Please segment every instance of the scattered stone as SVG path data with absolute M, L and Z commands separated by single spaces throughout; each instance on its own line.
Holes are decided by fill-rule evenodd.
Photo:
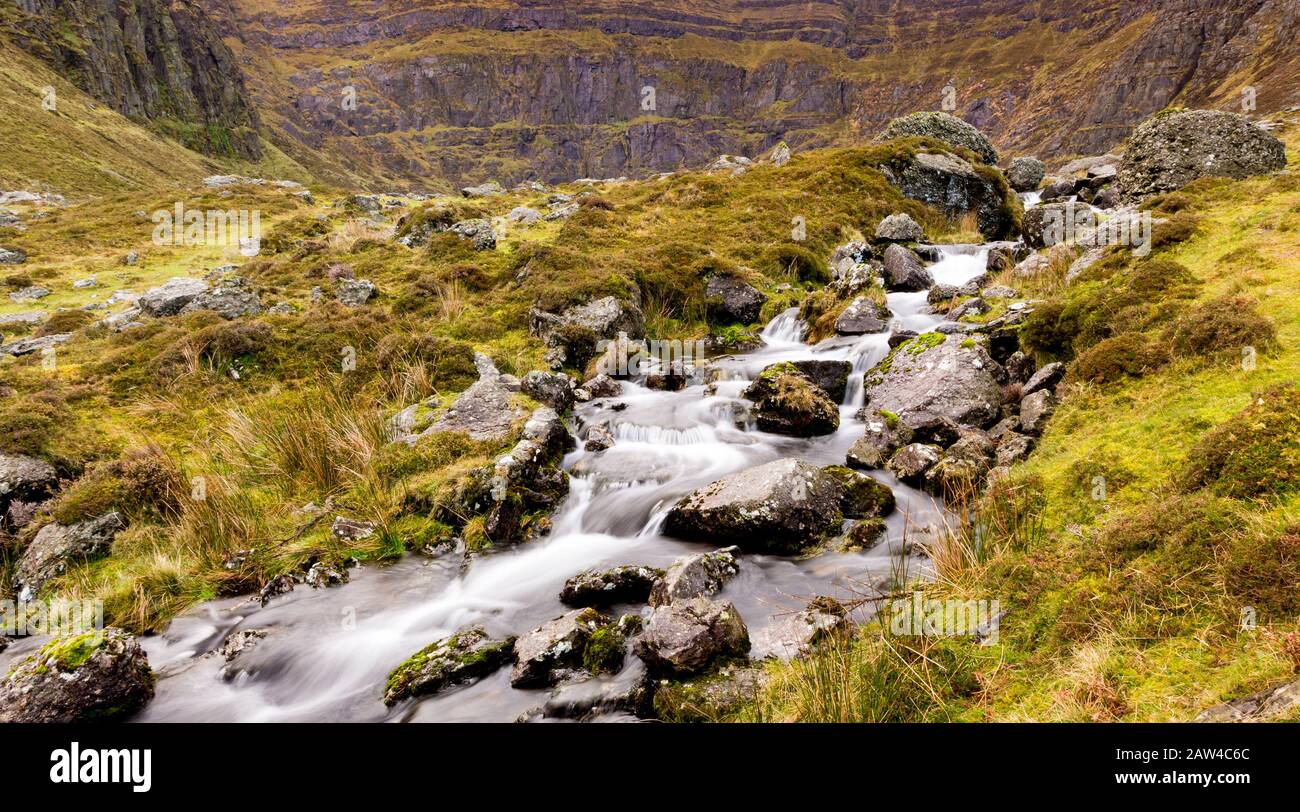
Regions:
M 750 324 L 758 320 L 763 306 L 767 300 L 767 296 L 752 286 L 732 276 L 714 275 L 707 280 L 705 293 L 707 316 L 710 322 L 717 324 L 729 324 L 733 323 Z
M 448 231 L 472 242 L 475 251 L 486 251 L 495 249 L 497 242 L 496 234 L 489 220 L 481 218 L 474 218 L 455 223 L 449 227 Z
M 1051 391 L 1043 389 L 1026 396 L 1020 402 L 1020 427 L 1025 434 L 1036 435 L 1041 433 L 1056 406 L 1056 400 Z
M 547 359 L 554 370 L 566 365 L 581 369 L 598 354 L 598 342 L 642 338 L 645 327 L 644 315 L 638 306 L 622 302 L 611 295 L 584 304 L 568 308 L 558 315 L 534 308 L 529 311 L 529 324 L 531 332 L 541 338 L 548 348 Z M 607 348 L 613 353 L 621 348 L 616 344 Z
M 524 206 L 519 206 L 510 210 L 506 215 L 506 221 L 511 222 L 518 223 L 522 225 L 529 225 L 540 221 L 543 216 L 541 212 L 535 209 Z
M 18 313 L 0 315 L 0 327 L 7 327 L 17 325 L 34 325 L 42 323 L 48 316 L 44 311 L 27 311 Z
M 505 190 L 498 181 L 490 181 L 476 186 L 469 186 L 461 189 L 462 196 L 469 198 L 493 196 L 503 194 Z
M 916 253 L 902 245 L 890 244 L 885 250 L 883 259 L 886 287 L 892 291 L 919 291 L 928 289 L 935 283 L 931 273 L 924 267 Z
M 0 355 L 8 355 L 19 357 L 40 352 L 50 347 L 61 345 L 71 339 L 71 333 L 62 333 L 33 338 L 20 339 L 0 346 Z
M 22 249 L 0 247 L 0 264 L 14 265 L 24 263 L 27 259 L 27 255 Z
M 974 493 L 994 462 L 994 444 L 982 431 L 964 430 L 962 437 L 945 450 L 938 462 L 926 469 L 923 484 L 928 491 L 948 497 Z
M 937 446 L 918 443 L 912 443 L 902 448 L 891 457 L 887 464 L 888 470 L 904 483 L 912 485 L 919 485 L 924 475 L 929 468 L 939 461 L 943 450 Z
M 533 370 L 526 374 L 521 381 L 521 391 L 535 400 L 548 406 L 561 413 L 566 412 L 571 409 L 574 403 L 574 383 L 572 378 L 561 373 L 552 373 L 540 370 Z
M 698 553 L 678 558 L 654 583 L 648 597 L 650 606 L 656 607 L 678 601 L 701 597 L 709 597 L 721 590 L 726 581 L 739 572 L 738 547 L 733 546 L 706 553 Z
M 998 443 L 996 454 L 996 466 L 1008 466 L 1026 459 L 1032 451 L 1035 444 L 1034 438 L 1014 432 L 1007 432 Z
M 1066 374 L 1066 367 L 1064 363 L 1054 362 L 1046 365 L 1033 374 L 1025 383 L 1021 391 L 1022 397 L 1045 389 L 1053 391 Z
M 248 629 L 237 631 L 227 637 L 217 651 L 228 663 L 236 659 L 239 655 L 253 647 L 259 641 L 265 638 L 269 633 L 267 629 Z
M 593 399 L 617 397 L 622 394 L 622 384 L 604 373 L 600 373 L 583 384 L 581 388 L 587 391 Z
M 355 542 L 371 537 L 375 531 L 374 523 L 350 519 L 337 515 L 331 527 L 332 534 L 341 540 Z
M 354 308 L 366 305 L 378 292 L 377 288 L 369 279 L 340 279 L 336 284 L 335 295 L 337 300 L 345 306 Z
M 149 290 L 137 299 L 137 305 L 144 314 L 156 317 L 174 316 L 181 312 L 183 308 L 201 294 L 208 290 L 208 285 L 201 280 L 184 277 L 174 277 L 162 285 Z
M 657 607 L 651 615 L 644 632 L 636 641 L 633 649 L 653 675 L 686 676 L 704 671 L 717 659 L 724 656 L 745 657 L 750 647 L 748 632 L 743 620 L 733 604 L 726 601 L 714 601 L 700 597 Z
M 879 304 L 867 297 L 861 296 L 853 300 L 838 317 L 835 323 L 836 333 L 840 335 L 860 335 L 884 332 L 889 329 L 889 323 L 894 315 L 886 306 Z
M 884 218 L 878 225 L 875 232 L 876 241 L 893 242 L 921 242 L 924 238 L 924 232 L 921 226 L 906 213 L 897 213 Z
M 223 318 L 230 319 L 260 314 L 261 310 L 260 298 L 243 277 L 236 276 L 223 283 L 201 292 L 181 308 L 180 313 L 186 313 L 207 310 L 215 312 Z
M 593 452 L 603 451 L 613 446 L 615 442 L 615 437 L 608 423 L 604 422 L 589 427 L 586 432 L 584 449 Z
M 562 603 L 576 607 L 603 607 L 619 603 L 645 603 L 650 597 L 652 588 L 657 580 L 665 576 L 663 570 L 646 566 L 624 565 L 605 570 L 587 570 L 567 580 L 559 596 Z
M 1007 181 L 1013 190 L 1019 192 L 1027 192 L 1036 190 L 1042 182 L 1046 171 L 1044 163 L 1036 158 L 1027 156 L 1014 158 L 1006 172 Z
M 42 527 L 21 557 L 13 575 L 13 588 L 21 602 L 33 600 L 48 581 L 64 573 L 70 565 L 91 559 L 108 552 L 118 532 L 126 527 L 126 521 L 120 512 L 113 511 L 94 519 L 67 526 L 52 522 Z
M 405 661 L 391 672 L 386 684 L 383 698 L 387 706 L 407 698 L 437 693 L 448 687 L 473 683 L 513 660 L 515 652 L 515 638 L 500 640 L 491 639 L 483 628 L 478 626 L 462 630 L 447 638 L 434 642 Z
M 770 624 L 753 634 L 752 645 L 755 657 L 775 656 L 784 659 L 805 656 L 810 653 L 815 645 L 833 634 L 846 632 L 852 625 L 846 609 L 834 598 L 819 596 L 812 600 L 804 610 L 780 615 Z
M 37 301 L 50 295 L 51 291 L 43 286 L 32 285 L 27 286 L 9 294 L 9 298 L 15 302 Z
M 1264 721 L 1283 718 L 1293 713 L 1300 705 L 1300 680 L 1295 680 L 1274 688 L 1259 692 L 1209 708 L 1196 717 L 1195 722 L 1243 722 Z

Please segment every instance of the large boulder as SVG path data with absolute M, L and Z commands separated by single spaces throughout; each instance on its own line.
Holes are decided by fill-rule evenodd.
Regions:
M 828 466 L 822 470 L 837 479 L 843 487 L 843 494 L 841 500 L 841 511 L 844 518 L 856 519 L 881 517 L 889 514 L 896 508 L 895 496 L 889 487 L 868 475 L 844 466 Z
M 120 513 L 113 511 L 94 519 L 66 526 L 53 522 L 42 527 L 20 559 L 13 576 L 14 590 L 22 601 L 32 600 L 46 583 L 66 571 L 69 565 L 107 553 L 118 532 L 126 527 L 126 521 Z
M 841 313 L 835 323 L 835 332 L 840 335 L 860 335 L 884 332 L 889 329 L 889 323 L 893 316 L 892 312 L 884 305 L 878 303 L 866 296 L 858 296 Z
M 552 510 L 568 492 L 568 475 L 558 467 L 563 456 L 573 445 L 573 439 L 563 421 L 555 411 L 548 407 L 540 407 L 534 411 L 525 424 L 521 436 L 512 449 L 497 459 L 490 473 L 487 490 L 475 508 L 485 516 L 484 532 L 493 542 L 516 543 L 526 539 L 526 515 L 531 512 Z
M 927 333 L 900 345 L 880 364 L 865 374 L 864 383 L 867 401 L 874 410 L 894 415 L 904 425 L 914 429 L 936 418 L 949 420 L 959 425 L 982 428 L 999 420 L 1005 372 L 978 342 L 958 335 Z
M 8 673 L 0 682 L 0 723 L 82 723 L 125 719 L 143 707 L 154 695 L 154 677 L 145 653 L 134 637 L 118 629 L 110 628 L 66 637 L 55 638 Z
M 1010 164 L 1005 174 L 1007 180 L 1012 189 L 1018 192 L 1027 192 L 1036 190 L 1042 182 L 1046 171 L 1044 163 L 1035 157 L 1016 157 Z
M 653 585 L 665 575 L 664 570 L 652 567 L 636 565 L 623 565 L 604 570 L 586 570 L 567 580 L 559 596 L 562 603 L 577 607 L 598 607 L 621 603 L 643 603 L 650 598 Z
M 654 610 L 643 633 L 637 638 L 634 649 L 652 674 L 659 676 L 686 676 L 704 671 L 718 658 L 728 656 L 741 658 L 747 655 L 750 645 L 746 625 L 734 605 L 726 601 L 713 601 L 702 597 L 660 606 Z
M 761 430 L 790 436 L 807 437 L 831 434 L 839 428 L 839 411 L 836 403 L 811 379 L 790 362 L 783 362 L 764 369 L 757 379 L 745 389 L 743 396 L 754 402 L 754 413 L 757 425 Z
M 738 548 L 733 546 L 705 553 L 692 554 L 678 558 L 654 583 L 649 594 L 649 605 L 655 607 L 681 600 L 711 596 L 721 590 L 726 581 L 739 572 Z
M 785 458 L 731 474 L 682 498 L 667 515 L 664 526 L 666 534 L 693 540 L 737 545 L 742 550 L 792 554 L 816 543 L 828 533 L 838 529 L 841 520 L 839 507 L 842 491 L 840 483 L 810 464 L 797 459 Z
M 961 119 L 947 113 L 935 112 L 917 112 L 892 120 L 885 131 L 884 137 L 889 139 L 921 136 L 932 138 L 952 146 L 972 150 L 985 164 L 994 165 L 998 160 L 998 155 L 991 143 L 979 130 Z
M 1118 171 L 1116 182 L 1123 198 L 1133 200 L 1177 189 L 1198 178 L 1213 176 L 1240 178 L 1281 170 L 1287 165 L 1283 143 L 1239 114 L 1208 110 L 1177 110 L 1158 114 L 1139 125 L 1131 137 Z
M 162 285 L 154 288 L 141 295 L 136 304 L 146 314 L 157 317 L 172 316 L 181 312 L 184 307 L 201 294 L 208 290 L 208 284 L 202 280 L 184 277 L 173 277 Z
M 43 460 L 23 455 L 13 455 L 0 453 L 0 518 L 6 514 L 12 502 L 34 503 L 43 501 L 52 495 L 58 484 L 58 475 L 53 466 Z
M 919 152 L 910 156 L 899 156 L 881 165 L 880 169 L 886 179 L 905 196 L 933 206 L 953 217 L 975 211 L 979 230 L 989 240 L 1005 239 L 1013 234 L 1016 224 L 1014 195 L 996 170 L 989 168 L 980 169 L 958 156 L 945 152 L 933 153 Z
M 477 440 L 500 440 L 507 437 L 515 423 L 525 417 L 527 413 L 516 401 L 519 384 L 498 371 L 491 359 L 480 353 L 476 353 L 475 362 L 480 378 L 463 393 L 443 412 L 437 413 L 438 400 L 435 396 L 406 408 L 395 416 L 390 425 L 390 435 L 393 440 L 414 444 L 424 436 L 445 432 L 462 432 Z
M 572 378 L 561 373 L 553 373 L 540 370 L 532 370 L 521 379 L 521 388 L 522 392 L 537 401 L 562 413 L 572 408 L 575 398 L 575 386 Z
M 919 291 L 929 289 L 934 283 L 934 279 L 915 252 L 901 245 L 891 244 L 886 249 L 883 256 L 884 277 L 887 288 L 892 291 Z
M 515 639 L 494 640 L 480 627 L 472 627 L 435 642 L 410 657 L 391 672 L 385 687 L 384 702 L 389 705 L 409 697 L 436 693 L 447 687 L 472 683 L 495 671 L 513 659 Z
M 1092 208 L 1085 204 L 1067 201 L 1041 204 L 1026 211 L 1022 219 L 1022 236 L 1025 244 L 1033 248 L 1049 247 L 1062 242 L 1072 242 L 1079 237 L 1094 231 L 1097 226 L 1097 218 Z
M 708 278 L 705 292 L 707 313 L 709 321 L 716 324 L 729 324 L 733 323 L 750 324 L 758 321 L 763 306 L 767 300 L 767 296 L 752 286 L 734 277 L 719 275 Z
M 633 339 L 643 337 L 645 328 L 644 316 L 639 307 L 611 296 L 607 296 L 581 305 L 570 307 L 558 314 L 534 308 L 529 311 L 529 325 L 532 333 L 542 338 L 548 349 L 547 360 L 555 370 L 565 365 L 582 369 L 597 354 L 599 342 L 612 340 L 624 336 Z

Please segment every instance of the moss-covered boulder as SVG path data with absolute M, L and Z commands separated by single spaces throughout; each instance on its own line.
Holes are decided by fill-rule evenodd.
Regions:
M 989 140 L 978 129 L 961 119 L 944 112 L 934 111 L 921 111 L 891 120 L 884 133 L 884 137 L 890 139 L 920 136 L 928 137 L 955 147 L 967 149 L 975 153 L 986 164 L 992 165 L 998 162 L 998 153 Z
M 889 487 L 868 475 L 844 466 L 830 466 L 822 469 L 824 473 L 834 477 L 843 487 L 843 495 L 841 499 L 842 514 L 846 518 L 856 519 L 885 516 L 895 509 L 895 497 Z
M 834 433 L 839 428 L 839 412 L 836 403 L 811 379 L 790 362 L 768 366 L 744 392 L 744 396 L 754 402 L 754 412 L 757 425 L 763 431 L 799 437 L 810 437 Z
M 385 686 L 384 703 L 391 705 L 405 698 L 436 693 L 450 686 L 468 684 L 490 674 L 514 658 L 514 638 L 499 640 L 491 639 L 482 627 L 472 627 L 435 642 L 413 655 L 392 671 Z
M 693 554 L 678 558 L 653 585 L 649 597 L 650 606 L 655 607 L 676 601 L 711 596 L 721 590 L 726 581 L 739 572 L 738 547 L 729 547 L 710 552 Z
M 135 713 L 153 697 L 155 680 L 145 653 L 133 636 L 114 627 L 54 639 L 14 668 L 0 682 L 0 723 L 21 722 L 64 723 L 121 720 Z
M 592 608 L 584 608 L 564 614 L 521 636 L 514 643 L 515 665 L 510 678 L 511 685 L 516 688 L 544 687 L 555 684 L 567 673 L 582 669 L 589 662 L 608 662 L 608 653 L 597 650 L 588 656 L 588 646 L 594 643 L 598 649 L 608 648 L 608 636 L 596 638 L 596 633 L 608 627 L 610 620 Z

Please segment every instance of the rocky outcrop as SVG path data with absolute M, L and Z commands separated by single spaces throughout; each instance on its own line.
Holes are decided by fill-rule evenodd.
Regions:
M 476 440 L 501 440 L 508 436 L 515 423 L 524 418 L 527 413 L 516 401 L 515 395 L 520 391 L 520 382 L 500 373 L 491 359 L 480 353 L 476 353 L 475 362 L 480 378 L 463 393 L 442 413 L 437 412 L 438 401 L 435 397 L 408 407 L 394 417 L 390 424 L 390 434 L 393 440 L 415 444 L 421 437 L 442 432 L 463 432 Z
M 918 242 L 924 239 L 924 232 L 921 226 L 905 213 L 897 213 L 884 218 L 877 226 L 875 233 L 875 239 L 880 242 Z
M 1005 174 L 1008 182 L 1012 189 L 1018 192 L 1027 192 L 1036 190 L 1042 182 L 1045 175 L 1046 168 L 1043 162 L 1034 157 L 1018 157 L 1013 159 Z
M 1117 183 L 1123 198 L 1133 200 L 1179 188 L 1198 178 L 1219 176 L 1239 179 L 1280 170 L 1286 167 L 1285 149 L 1281 141 L 1239 114 L 1209 110 L 1176 110 L 1156 115 L 1139 126 L 1131 138 L 1118 171 Z
M 999 419 L 1002 400 L 1001 386 L 1006 373 L 979 343 L 967 338 L 928 333 L 899 346 L 880 365 L 866 373 L 864 382 L 868 405 L 874 410 L 894 414 L 903 425 L 914 429 L 938 417 L 960 425 L 982 428 Z
M 890 514 L 895 508 L 895 497 L 889 487 L 868 475 L 843 466 L 831 466 L 823 469 L 823 472 L 837 479 L 843 487 L 841 502 L 841 511 L 844 518 L 857 519 L 881 517 Z
M 640 308 L 629 302 L 622 302 L 611 295 L 584 304 L 571 307 L 557 314 L 533 308 L 529 313 L 530 331 L 542 339 L 549 349 L 546 357 L 553 369 L 568 366 L 581 369 L 598 354 L 598 342 L 616 340 L 621 334 L 631 339 L 639 339 L 644 335 L 645 321 Z
M 262 309 L 259 295 L 244 278 L 237 276 L 201 292 L 182 307 L 180 312 L 185 313 L 206 310 L 212 311 L 226 319 L 231 319 L 259 314 Z
M 208 284 L 202 280 L 184 277 L 174 277 L 162 285 L 149 290 L 138 299 L 136 304 L 145 314 L 157 317 L 173 316 L 179 313 L 197 297 L 208 290 Z
M 432 694 L 451 686 L 469 684 L 490 674 L 511 661 L 515 655 L 515 639 L 493 640 L 482 627 L 473 627 L 458 632 L 450 637 L 434 642 L 405 661 L 390 674 L 384 690 L 384 703 L 390 705 L 410 697 Z
M 15 455 L 0 453 L 0 520 L 6 515 L 12 502 L 35 503 L 42 502 L 51 496 L 58 485 L 58 476 L 54 467 L 43 460 L 23 455 Z
M 999 155 L 987 138 L 977 129 L 964 121 L 944 112 L 917 112 L 891 121 L 884 133 L 884 138 L 902 138 L 918 136 L 928 137 L 952 146 L 968 149 L 975 153 L 984 164 L 995 165 Z
M 126 719 L 146 704 L 154 695 L 154 676 L 144 652 L 134 637 L 118 629 L 110 628 L 52 640 L 0 679 L 0 723 L 83 723 Z
M 794 459 L 781 459 L 729 475 L 682 498 L 667 515 L 664 526 L 666 534 L 693 540 L 733 544 L 744 550 L 759 552 L 792 553 L 816 543 L 827 533 L 838 528 L 842 487 L 835 479 L 805 462 Z
M 839 427 L 839 413 L 837 405 L 820 386 L 789 361 L 767 367 L 754 382 L 744 390 L 743 396 L 753 401 L 753 411 L 757 425 L 761 430 L 781 434 L 800 437 L 818 436 L 832 433 Z
M 848 378 L 852 370 L 852 363 L 847 361 L 806 359 L 787 362 L 806 377 L 836 403 L 844 400 Z
M 52 522 L 41 528 L 19 561 L 13 577 L 14 589 L 20 600 L 30 600 L 37 595 L 46 582 L 65 572 L 70 565 L 107 553 L 118 532 L 126 527 L 126 521 L 120 513 L 113 511 L 95 519 L 67 526 Z
M 739 572 L 738 547 L 730 547 L 706 553 L 698 553 L 678 558 L 654 583 L 649 595 L 649 605 L 655 607 L 678 601 L 701 597 L 709 597 L 720 591 L 725 583 Z
M 187 147 L 223 157 L 260 157 L 259 117 L 245 84 L 243 70 L 223 38 L 236 32 L 207 4 L 151 0 L 117 3 L 104 0 L 32 0 L 33 14 L 18 16 L 14 30 L 16 43 L 45 61 L 87 93 L 130 119 L 150 119 L 161 123 Z
M 560 413 L 566 412 L 572 408 L 575 400 L 573 379 L 564 374 L 533 370 L 520 379 L 522 392 L 537 401 L 546 405 Z
M 660 606 L 654 610 L 642 634 L 635 640 L 634 651 L 654 676 L 687 676 L 704 671 L 721 657 L 745 657 L 750 647 L 747 627 L 734 605 L 726 601 L 713 601 L 706 598 L 695 598 Z
M 901 245 L 891 244 L 885 249 L 882 260 L 886 287 L 892 291 L 919 291 L 928 289 L 935 283 L 930 272 L 924 267 L 919 256 L 913 251 Z
M 733 323 L 750 324 L 758 321 L 762 307 L 767 300 L 767 296 L 749 284 L 730 276 L 713 276 L 708 279 L 705 290 L 707 315 L 710 322 L 724 325 Z

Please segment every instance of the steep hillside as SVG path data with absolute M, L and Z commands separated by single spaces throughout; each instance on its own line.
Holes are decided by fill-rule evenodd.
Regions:
M 703 164 L 720 153 L 756 155 L 783 139 L 802 148 L 873 137 L 886 120 L 900 114 L 951 102 L 957 114 L 987 131 L 1007 150 L 1054 155 L 1097 153 L 1120 141 L 1136 121 L 1173 103 L 1240 109 L 1243 87 L 1252 86 L 1261 113 L 1297 104 L 1296 0 L 1258 0 L 1232 4 L 1187 0 L 1138 5 L 1108 0 L 1082 2 L 982 0 L 916 5 L 858 0 L 835 3 L 737 3 L 491 2 L 271 3 L 230 0 L 231 41 L 277 143 L 288 152 L 317 151 L 324 162 L 372 177 L 430 185 L 442 176 L 455 183 L 614 176 Z

